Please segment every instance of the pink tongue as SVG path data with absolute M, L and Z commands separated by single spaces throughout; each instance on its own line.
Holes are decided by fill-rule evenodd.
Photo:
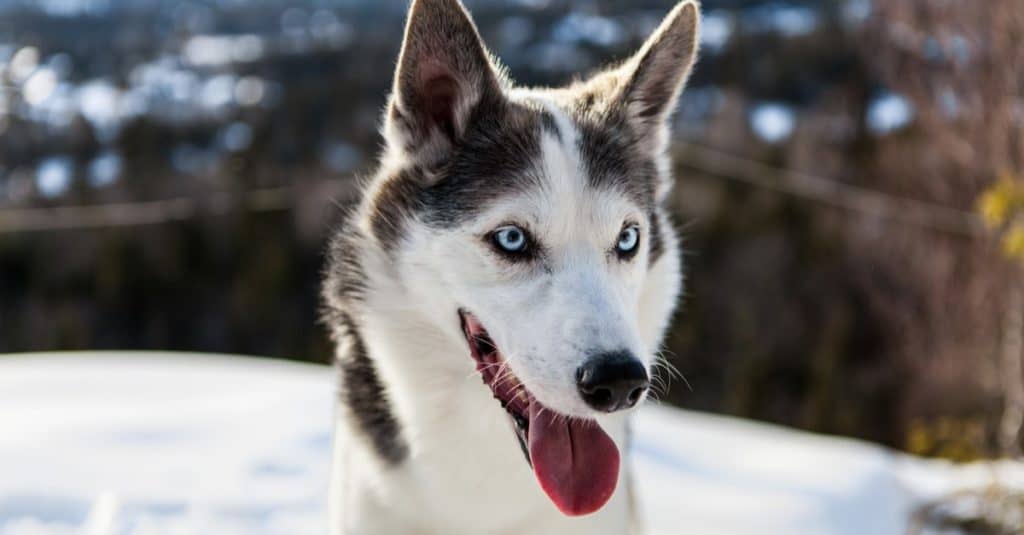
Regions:
M 572 517 L 593 513 L 605 505 L 612 495 L 617 483 L 620 460 L 618 449 L 612 440 L 596 423 L 574 420 L 570 421 L 546 408 L 534 399 L 529 406 L 529 448 L 532 465 L 540 485 L 561 512 Z

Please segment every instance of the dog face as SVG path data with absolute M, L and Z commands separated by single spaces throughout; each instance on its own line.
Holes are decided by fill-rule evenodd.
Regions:
M 525 167 L 512 176 L 518 187 L 478 204 L 473 215 L 449 228 L 424 234 L 415 263 L 433 274 L 435 282 L 450 298 L 443 313 L 454 321 L 456 309 L 473 330 L 466 334 L 471 344 L 480 344 L 478 357 L 495 348 L 501 356 L 494 364 L 508 381 L 516 381 L 547 407 L 563 415 L 587 417 L 632 406 L 645 394 L 652 351 L 639 334 L 638 315 L 640 294 L 652 255 L 652 233 L 657 231 L 650 187 L 631 191 L 620 184 L 593 181 L 589 164 L 578 148 L 580 133 L 564 115 L 553 109 L 554 125 L 529 133 L 536 140 L 530 149 L 513 157 L 522 159 Z M 598 399 L 583 390 L 582 382 L 588 369 L 607 365 L 620 366 L 633 382 L 630 392 L 601 392 L 610 399 Z M 629 162 L 623 162 L 625 172 L 653 172 L 653 168 L 638 161 L 639 169 L 628 168 Z
M 412 5 L 393 90 L 384 121 L 386 148 L 380 173 L 368 191 L 363 225 L 379 246 L 388 255 L 408 291 L 407 303 L 466 348 L 464 355 L 439 355 L 461 370 L 473 364 L 513 420 L 518 437 L 545 490 L 567 515 L 593 511 L 611 496 L 618 468 L 618 451 L 592 418 L 633 407 L 646 395 L 658 336 L 643 327 L 642 302 L 651 291 L 645 284 L 669 248 L 674 255 L 661 206 L 671 184 L 667 155 L 667 121 L 696 56 L 698 13 L 694 1 L 679 4 L 635 56 L 623 64 L 566 88 L 551 90 L 515 90 L 489 56 L 469 16 L 457 0 L 416 0 Z M 587 454 L 565 450 L 583 438 L 591 445 Z M 664 290 L 675 294 L 677 283 Z

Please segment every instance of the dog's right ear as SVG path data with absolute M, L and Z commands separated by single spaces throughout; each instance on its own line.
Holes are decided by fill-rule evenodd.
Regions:
M 479 106 L 497 104 L 503 99 L 500 78 L 468 13 L 458 0 L 414 0 L 410 9 L 403 43 L 384 126 L 385 136 L 390 149 L 400 151 L 422 164 L 431 165 L 443 159 L 459 141 L 466 129 L 470 118 Z

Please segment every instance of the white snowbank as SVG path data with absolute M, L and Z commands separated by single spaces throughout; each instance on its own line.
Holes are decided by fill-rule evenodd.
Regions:
M 236 357 L 150 353 L 79 353 L 0 357 L 0 532 L 4 535 L 83 533 L 94 535 L 127 534 L 324 534 L 329 448 L 333 375 L 327 367 Z M 1024 467 L 1009 463 L 961 467 L 899 455 L 862 442 L 822 437 L 728 418 L 650 407 L 637 416 L 633 456 L 644 512 L 651 535 L 702 534 L 903 534 L 913 506 L 952 490 L 988 484 L 997 472 L 1003 482 L 1024 487 Z

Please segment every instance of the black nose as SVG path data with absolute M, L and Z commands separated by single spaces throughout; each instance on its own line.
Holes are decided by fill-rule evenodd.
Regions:
M 635 406 L 649 386 L 649 381 L 645 368 L 630 352 L 621 351 L 595 355 L 576 371 L 577 384 L 579 392 L 586 403 L 595 410 L 609 413 Z

